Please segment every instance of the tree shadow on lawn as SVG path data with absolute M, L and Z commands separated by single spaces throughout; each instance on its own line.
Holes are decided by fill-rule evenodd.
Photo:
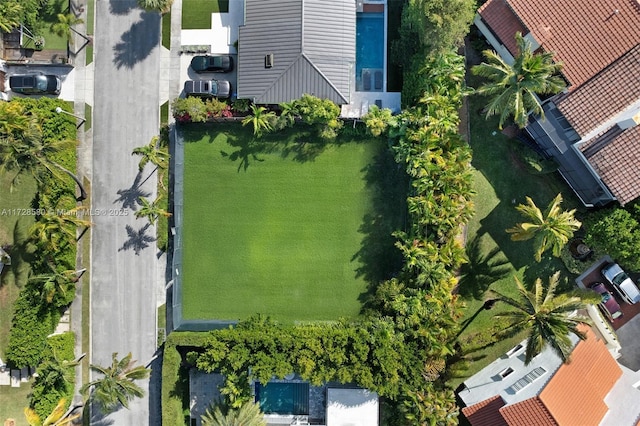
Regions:
M 375 157 L 373 162 L 361 170 L 364 174 L 367 187 L 372 193 L 372 211 L 364 216 L 359 231 L 363 236 L 360 249 L 352 257 L 351 262 L 360 262 L 361 266 L 356 269 L 356 277 L 362 277 L 369 284 L 366 292 L 360 295 L 361 302 L 366 305 L 367 301 L 371 299 L 380 283 L 392 277 L 402 268 L 403 258 L 399 250 L 395 248 L 396 239 L 392 236 L 393 232 L 404 228 L 406 220 L 406 188 L 408 188 L 408 180 L 404 171 L 395 161 L 388 149 L 384 149 Z
M 482 299 L 485 293 L 491 284 L 506 277 L 511 270 L 508 260 L 504 256 L 498 246 L 494 247 L 486 253 L 483 252 L 481 242 L 482 237 L 476 237 L 466 244 L 466 250 L 468 262 L 462 265 L 460 273 L 460 279 L 457 288 L 457 292 L 465 299 L 472 298 L 478 300 Z

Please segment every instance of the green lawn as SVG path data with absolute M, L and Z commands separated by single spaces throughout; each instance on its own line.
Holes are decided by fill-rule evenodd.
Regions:
M 185 145 L 183 264 L 183 318 L 188 319 L 242 319 L 256 313 L 264 313 L 282 321 L 305 320 L 330 320 L 358 315 L 361 308 L 361 296 L 368 290 L 368 282 L 374 282 L 395 266 L 389 263 L 393 249 L 390 229 L 398 229 L 404 204 L 387 199 L 392 208 L 383 213 L 377 209 L 382 179 L 390 173 L 381 172 L 380 162 L 385 160 L 387 152 L 383 141 L 356 141 L 325 145 L 312 142 L 314 138 L 303 133 L 280 134 L 267 142 L 252 143 L 249 129 L 236 126 L 226 126 L 222 132 L 217 124 L 204 138 L 201 131 L 186 132 L 186 139 L 195 141 Z M 387 187 L 396 185 L 392 177 L 387 179 Z
M 0 386 L 0 422 L 3 422 L 7 419 L 14 419 L 17 426 L 26 426 L 27 424 L 23 411 L 29 404 L 29 395 L 31 392 L 31 388 L 32 380 L 28 383 L 21 383 L 20 388 L 13 388 L 10 386 Z
M 13 304 L 17 298 L 21 287 L 25 284 L 29 271 L 29 265 L 24 261 L 22 255 L 27 256 L 20 243 L 25 241 L 29 226 L 34 222 L 34 216 L 23 210 L 29 209 L 36 190 L 35 181 L 28 176 L 24 176 L 21 183 L 15 186 L 13 193 L 9 189 L 13 173 L 0 173 L 0 245 L 7 245 L 14 246 L 8 252 L 12 259 L 12 266 L 6 266 L 0 281 L 0 358 L 4 358 L 13 312 Z
M 161 20 L 161 40 L 162 46 L 166 48 L 166 49 L 170 49 L 171 35 L 171 12 L 163 14 Z
M 51 25 L 58 22 L 57 14 L 62 13 L 67 13 L 69 4 L 68 0 L 49 0 L 46 6 L 42 8 L 42 12 L 40 16 L 40 21 L 42 25 L 42 35 L 45 39 L 45 50 L 67 50 L 67 41 L 66 37 L 61 37 L 49 30 Z
M 555 270 L 560 270 L 567 280 L 567 286 L 573 285 L 573 279 L 559 259 L 546 254 L 539 264 L 533 260 L 533 246 L 531 241 L 517 242 L 511 241 L 505 230 L 523 219 L 514 207 L 525 201 L 525 196 L 529 196 L 543 209 L 559 191 L 565 200 L 562 206 L 566 209 L 579 207 L 579 201 L 558 174 L 534 175 L 525 170 L 517 154 L 517 141 L 507 138 L 497 129 L 497 119 L 486 120 L 480 113 L 485 101 L 477 97 L 471 97 L 469 109 L 471 132 L 471 145 L 473 149 L 474 184 L 477 194 L 474 199 L 476 214 L 468 225 L 467 248 L 470 263 L 463 265 L 459 292 L 466 307 L 462 325 L 467 325 L 459 339 L 470 358 L 475 360 L 464 375 L 469 376 L 480 370 L 515 344 L 522 336 L 493 344 L 493 333 L 501 326 L 492 318 L 496 312 L 504 310 L 504 306 L 498 304 L 491 310 L 482 310 L 484 300 L 492 298 L 488 288 L 516 296 L 515 275 L 527 285 L 540 276 L 545 281 Z M 454 388 L 462 379 L 453 382 Z
M 182 29 L 211 29 L 211 14 L 220 12 L 225 13 L 229 11 L 229 0 L 183 0 L 182 5 Z

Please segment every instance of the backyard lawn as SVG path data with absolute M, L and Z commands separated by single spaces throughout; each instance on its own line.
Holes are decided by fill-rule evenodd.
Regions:
M 512 339 L 495 343 L 493 334 L 503 326 L 492 318 L 494 314 L 506 308 L 498 302 L 490 311 L 482 309 L 484 301 L 493 297 L 487 289 L 493 289 L 513 296 L 517 295 L 514 275 L 528 286 L 539 276 L 546 283 L 549 276 L 559 269 L 568 280 L 568 286 L 572 286 L 574 277 L 567 271 L 560 259 L 545 254 L 540 264 L 534 261 L 533 241 L 513 242 L 504 230 L 523 220 L 514 207 L 525 202 L 525 196 L 530 196 L 542 210 L 559 191 L 564 196 L 563 209 L 578 208 L 580 203 L 557 173 L 534 175 L 526 170 L 517 153 L 519 142 L 504 135 L 498 130 L 497 119 L 485 120 L 484 115 L 478 114 L 486 102 L 473 95 L 469 100 L 469 113 L 473 158 L 476 214 L 468 225 L 467 248 L 469 263 L 462 266 L 459 293 L 466 306 L 461 323 L 464 328 L 459 340 L 469 357 L 474 360 L 463 374 L 466 378 L 478 371 L 509 349 L 525 336 L 519 336 Z M 464 379 L 460 378 L 451 382 L 455 387 Z
M 379 268 L 394 268 L 388 260 L 395 257 L 391 229 L 399 228 L 404 208 L 402 201 L 388 200 L 393 209 L 378 211 L 380 182 L 388 178 L 378 165 L 388 157 L 384 142 L 379 140 L 342 141 L 338 144 L 319 145 L 311 135 L 299 131 L 280 134 L 265 142 L 252 142 L 250 130 L 239 126 L 215 126 L 205 134 L 202 130 L 186 132 L 184 184 L 183 283 L 183 318 L 188 319 L 242 319 L 257 313 L 267 314 L 280 321 L 309 320 L 331 320 L 358 315 L 369 283 L 386 273 Z
M 54 33 L 50 29 L 51 25 L 59 22 L 57 16 L 59 14 L 67 14 L 69 4 L 68 0 L 49 0 L 43 9 L 40 17 L 40 21 L 42 25 L 42 34 L 45 39 L 45 50 L 67 50 L 67 41 L 66 37 L 61 37 Z
M 7 419 L 14 419 L 16 426 L 27 425 L 25 417 L 23 413 L 24 408 L 29 405 L 29 395 L 31 392 L 32 381 L 25 383 L 21 383 L 19 388 L 14 388 L 10 386 L 0 386 L 0 422 L 4 422 Z
M 229 0 L 182 0 L 182 29 L 211 29 L 211 13 L 227 13 L 229 9 Z

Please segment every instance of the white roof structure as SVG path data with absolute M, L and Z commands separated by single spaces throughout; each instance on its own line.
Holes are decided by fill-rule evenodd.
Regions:
M 377 393 L 362 389 L 328 388 L 327 393 L 326 426 L 377 426 L 379 423 L 379 403 Z

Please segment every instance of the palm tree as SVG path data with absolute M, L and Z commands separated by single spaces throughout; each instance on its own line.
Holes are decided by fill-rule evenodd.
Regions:
M 152 203 L 146 197 L 139 197 L 142 207 L 138 210 L 135 213 L 136 218 L 147 217 L 152 225 L 157 221 L 160 216 L 168 217 L 172 215 L 171 214 L 159 206 L 159 202 L 162 198 L 162 196 L 158 196 Z
M 526 127 L 529 111 L 544 117 L 544 112 L 536 95 L 557 94 L 565 87 L 564 81 L 559 75 L 562 65 L 553 61 L 553 53 L 533 53 L 530 42 L 522 37 L 520 32 L 515 35 L 518 52 L 512 65 L 507 64 L 496 52 L 489 50 L 483 51 L 486 61 L 472 68 L 474 74 L 487 78 L 489 81 L 477 89 L 477 93 L 490 96 L 486 116 L 500 115 L 499 127 L 501 128 L 509 116 L 513 115 L 515 123 L 521 128 Z
M 92 388 L 91 399 L 98 404 L 103 413 L 107 413 L 121 405 L 127 408 L 130 401 L 136 397 L 142 397 L 144 394 L 144 390 L 133 381 L 143 379 L 149 376 L 150 370 L 142 365 L 135 366 L 136 361 L 131 360 L 132 354 L 130 353 L 119 361 L 117 358 L 118 353 L 112 353 L 112 365 L 108 367 L 104 367 L 97 365 L 89 365 L 92 371 L 102 374 L 103 377 L 98 378 L 82 386 L 81 393 L 87 395 Z
M 72 299 L 74 294 L 71 292 L 67 298 L 68 293 L 73 291 L 80 275 L 84 270 L 77 271 L 73 270 L 67 270 L 59 273 L 52 264 L 51 267 L 51 272 L 34 276 L 29 278 L 29 282 L 42 283 L 42 297 L 45 302 L 51 304 L 55 300 L 62 299 L 60 306 L 64 306 L 70 302 L 69 298 Z
M 245 126 L 249 124 L 253 124 L 253 130 L 254 136 L 259 138 L 264 131 L 271 131 L 272 129 L 271 120 L 275 117 L 275 113 L 273 111 L 267 112 L 266 108 L 261 106 L 251 105 L 252 115 L 249 115 L 242 120 L 242 125 Z
M 138 0 L 138 5 L 143 9 L 149 11 L 158 11 L 163 14 L 169 12 L 172 6 L 173 0 Z
M 132 152 L 132 155 L 139 155 L 142 157 L 139 163 L 139 170 L 142 171 L 148 162 L 152 164 L 163 170 L 168 167 L 168 163 L 170 156 L 169 152 L 164 151 L 158 146 L 159 136 L 154 136 L 147 145 L 135 148 Z
M 61 426 L 70 425 L 75 420 L 79 419 L 81 417 L 80 413 L 72 416 L 70 410 L 64 410 L 67 403 L 66 398 L 61 398 L 56 406 L 43 422 L 36 412 L 31 408 L 25 408 L 24 412 L 27 422 L 31 426 Z
M 81 193 L 79 200 L 86 199 L 87 194 L 78 177 L 72 172 L 51 159 L 52 155 L 75 146 L 76 141 L 70 140 L 56 140 L 45 142 L 42 136 L 42 131 L 35 116 L 29 116 L 28 121 L 16 118 L 5 118 L 0 121 L 1 130 L 0 137 L 0 171 L 15 170 L 16 174 L 11 182 L 12 190 L 18 182 L 23 172 L 30 172 L 39 182 L 39 172 L 44 168 L 57 177 L 63 172 L 71 177 L 77 184 Z M 10 114 L 15 115 L 20 113 L 25 114 L 24 109 L 21 107 Z
M 523 215 L 532 222 L 517 223 L 514 227 L 505 230 L 511 234 L 512 241 L 523 241 L 534 238 L 535 253 L 534 257 L 536 261 L 540 262 L 542 254 L 550 248 L 554 256 L 558 257 L 561 253 L 561 249 L 581 226 L 581 222 L 574 218 L 575 209 L 568 211 L 563 211 L 559 208 L 562 201 L 562 195 L 559 193 L 550 203 L 544 213 L 535 205 L 531 198 L 526 197 L 526 205 L 520 204 L 515 208 Z
M 72 31 L 76 32 L 72 27 L 85 22 L 80 18 L 79 18 L 72 13 L 67 13 L 65 14 L 57 14 L 58 22 L 52 24 L 50 29 L 54 33 L 60 37 L 68 39 L 69 44 L 73 45 L 73 40 L 71 36 Z
M 61 214 L 47 213 L 42 214 L 30 229 L 30 235 L 35 242 L 55 250 L 63 243 L 73 243 L 76 239 L 76 231 L 78 227 L 87 227 L 91 226 L 91 222 L 83 219 L 79 216 L 83 213 L 83 207 L 77 207 Z
M 582 324 L 591 324 L 590 318 L 574 314 L 575 311 L 586 308 L 587 300 L 597 303 L 586 291 L 582 294 L 577 292 L 555 295 L 560 275 L 559 271 L 550 277 L 546 291 L 540 278 L 535 280 L 533 291 L 528 291 L 519 280 L 515 278 L 519 294 L 519 298 L 512 298 L 496 291 L 492 290 L 497 296 L 497 300 L 505 303 L 516 310 L 498 313 L 494 318 L 506 318 L 510 320 L 510 325 L 499 333 L 497 337 L 501 338 L 515 335 L 523 331 L 528 330 L 528 338 L 526 346 L 525 361 L 525 366 L 548 345 L 565 362 L 569 361 L 573 346 L 569 336 L 574 334 L 584 341 L 586 334 L 577 328 Z
M 266 426 L 266 422 L 263 415 L 260 410 L 259 404 L 250 401 L 235 409 L 227 407 L 225 404 L 217 404 L 214 408 L 213 404 L 207 408 L 201 419 L 203 426 Z

